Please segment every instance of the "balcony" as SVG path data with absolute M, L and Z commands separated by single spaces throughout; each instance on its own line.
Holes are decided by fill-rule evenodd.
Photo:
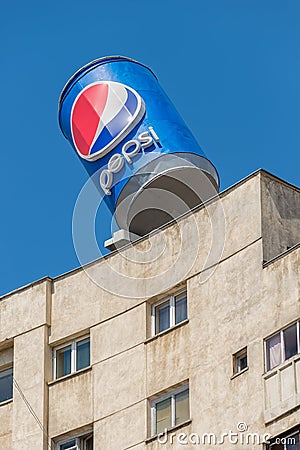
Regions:
M 264 417 L 265 423 L 270 422 L 287 413 L 300 405 L 300 356 L 299 354 L 289 359 L 282 364 L 264 374 L 263 378 L 264 388 Z

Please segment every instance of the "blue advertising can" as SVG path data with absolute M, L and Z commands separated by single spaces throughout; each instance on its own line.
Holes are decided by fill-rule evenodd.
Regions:
M 119 227 L 137 235 L 142 236 L 207 200 L 217 193 L 219 188 L 219 178 L 216 169 L 206 157 L 190 131 L 161 87 L 154 73 L 144 65 L 127 57 L 114 56 L 96 59 L 76 72 L 64 87 L 59 102 L 59 124 L 64 135 L 71 144 L 90 176 L 98 175 L 94 178 L 104 200 L 109 206 Z

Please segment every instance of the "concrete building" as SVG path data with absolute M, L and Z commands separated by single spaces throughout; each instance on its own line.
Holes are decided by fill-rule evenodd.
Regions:
M 85 268 L 80 268 L 54 279 L 46 278 L 2 296 L 0 304 L 0 450 L 57 450 L 70 449 L 123 450 L 201 448 L 299 450 L 300 404 L 300 334 L 299 330 L 300 190 L 264 171 L 260 170 L 172 224 L 117 252 L 113 252 Z M 215 213 L 220 207 L 221 217 Z M 154 252 L 162 248 L 158 256 Z

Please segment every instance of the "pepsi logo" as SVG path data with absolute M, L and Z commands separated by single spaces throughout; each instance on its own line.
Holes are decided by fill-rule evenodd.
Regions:
M 91 161 L 96 160 L 104 156 L 124 139 L 142 118 L 145 112 L 145 106 L 144 102 L 138 93 L 133 89 L 121 83 L 110 81 L 92 83 L 82 90 L 76 98 L 73 105 L 71 113 L 71 131 L 74 145 L 79 155 L 84 159 Z

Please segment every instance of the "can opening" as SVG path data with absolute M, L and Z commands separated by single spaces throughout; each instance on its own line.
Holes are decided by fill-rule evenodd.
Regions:
M 209 161 L 195 154 L 189 159 L 186 153 L 179 156 L 167 154 L 160 157 L 153 161 L 132 177 L 125 186 L 118 199 L 115 215 L 119 227 L 137 235 L 143 236 L 177 218 L 216 195 L 218 191 L 218 182 L 213 169 L 207 170 Z

